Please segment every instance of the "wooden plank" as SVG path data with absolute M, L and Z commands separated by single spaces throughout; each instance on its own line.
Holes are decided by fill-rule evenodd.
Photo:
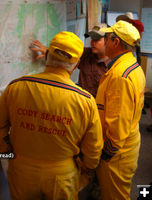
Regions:
M 144 72 L 144 73 L 146 77 L 147 64 L 147 56 L 141 56 L 141 66 Z
M 101 17 L 101 6 L 98 1 L 99 0 L 88 0 L 88 30 L 92 29 L 93 27 L 94 26 L 100 23 L 101 23 L 101 18 L 99 22 L 99 18 Z

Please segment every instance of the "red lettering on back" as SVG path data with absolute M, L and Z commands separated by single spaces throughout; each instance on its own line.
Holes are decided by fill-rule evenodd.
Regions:
M 30 124 L 28 123 L 26 123 L 26 129 L 30 129 Z
M 46 114 L 46 118 L 44 119 L 49 120 L 50 115 L 48 114 Z
M 54 129 L 52 131 L 53 136 L 54 135 L 56 135 L 56 131 L 58 130 Z
M 38 117 L 37 116 L 38 111 L 33 111 L 34 117 Z
M 64 130 L 62 130 L 62 136 L 66 136 L 66 131 Z
M 20 127 L 25 128 L 24 122 L 21 122 Z
M 48 120 L 52 122 L 57 122 L 62 124 L 71 125 L 72 119 L 72 118 L 63 117 L 59 115 L 51 115 L 48 113 L 42 113 L 40 117 L 42 120 Z
M 38 131 L 41 132 L 42 132 L 43 127 L 41 126 L 40 125 Z
M 57 120 L 55 121 L 60 122 L 61 122 L 61 118 L 62 120 L 61 116 L 57 116 Z
M 55 123 L 56 119 L 56 116 L 54 115 L 52 115 L 50 119 L 50 121 L 54 121 Z
M 22 110 L 23 109 L 19 108 L 18 107 L 17 112 L 20 116 L 22 114 Z
M 42 113 L 41 115 L 41 119 L 45 119 L 45 113 Z
M 65 124 L 66 117 L 63 117 L 62 119 L 62 123 Z
M 42 113 L 41 115 L 41 119 L 49 120 L 50 114 L 46 113 Z
M 35 129 L 35 125 L 31 123 L 25 122 L 22 121 L 20 125 L 20 127 L 28 130 L 34 131 Z
M 38 130 L 39 132 L 46 133 L 50 135 L 50 134 L 56 136 L 54 135 L 65 136 L 67 135 L 65 133 L 67 132 L 65 130 L 61 130 L 54 128 L 49 128 L 41 126 L 39 126 Z
M 72 118 L 68 118 L 67 121 L 67 125 L 70 125 L 72 121 Z
M 29 109 L 18 108 L 17 110 L 17 114 L 25 116 L 33 117 L 37 117 L 37 115 L 38 111 L 34 111 Z

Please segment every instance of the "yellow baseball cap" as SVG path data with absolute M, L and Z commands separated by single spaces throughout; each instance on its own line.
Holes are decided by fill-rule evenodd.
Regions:
M 125 42 L 130 45 L 134 47 L 136 43 L 136 41 L 140 39 L 140 35 L 138 30 L 131 24 L 125 21 L 119 20 L 121 21 L 119 21 L 112 26 L 108 28 L 102 28 L 101 31 L 107 33 L 113 32 L 120 38 Z
M 75 33 L 64 31 L 62 31 L 54 36 L 50 43 L 49 48 L 48 47 L 49 52 L 59 59 L 64 61 L 66 62 L 73 63 L 77 63 L 79 60 L 82 54 L 84 49 L 83 47 L 83 43 L 79 38 L 79 37 L 74 34 Z

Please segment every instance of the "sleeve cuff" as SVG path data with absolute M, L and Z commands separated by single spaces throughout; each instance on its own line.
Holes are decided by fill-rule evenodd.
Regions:
M 107 160 L 107 161 L 111 159 L 115 154 L 111 154 L 111 155 L 107 153 L 103 150 L 101 156 L 102 161 L 103 160 Z

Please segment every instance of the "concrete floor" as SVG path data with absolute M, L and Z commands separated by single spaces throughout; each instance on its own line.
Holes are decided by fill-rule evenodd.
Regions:
M 131 200 L 136 200 L 137 198 L 137 185 L 148 185 L 151 181 L 152 183 L 152 132 L 148 132 L 146 129 L 148 125 L 152 124 L 152 118 L 150 114 L 150 109 L 145 109 L 147 114 L 146 115 L 142 115 L 140 122 L 141 141 L 141 145 L 139 157 L 138 166 L 136 173 L 133 179 L 131 195 Z
M 0 164 L 0 200 L 10 200 L 10 196 L 8 188 L 8 184 L 7 182 L 6 175 L 2 169 L 2 167 Z M 5 170 L 6 173 L 7 167 L 7 162 L 6 160 L 2 160 L 3 165 L 3 169 Z
M 133 179 L 131 195 L 131 200 L 136 200 L 137 198 L 137 185 L 146 185 L 152 182 L 152 132 L 147 132 L 146 128 L 147 128 L 148 125 L 152 124 L 152 118 L 150 114 L 150 109 L 148 108 L 146 109 L 146 113 L 144 116 L 143 114 L 140 121 L 141 141 L 141 145 L 139 158 L 138 167 L 135 175 Z M 4 174 L 0 165 L 0 200 L 10 200 L 8 186 L 5 174 L 7 170 L 7 160 L 2 160 L 2 166 L 4 170 L 5 173 Z M 85 193 L 86 194 L 80 195 L 80 200 L 85 200 L 87 196 L 88 192 L 87 189 Z

